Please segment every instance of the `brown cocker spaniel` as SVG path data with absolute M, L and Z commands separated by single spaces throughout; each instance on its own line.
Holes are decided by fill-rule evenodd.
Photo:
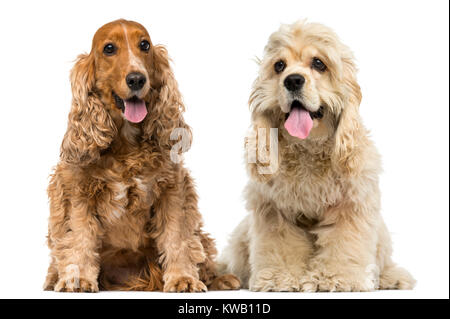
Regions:
M 51 253 L 51 260 L 45 285 L 45 290 L 95 292 L 100 289 L 141 290 L 162 290 L 170 292 L 196 292 L 211 289 L 238 289 L 239 281 L 232 275 L 217 276 L 214 259 L 216 252 L 213 240 L 201 230 L 202 224 L 197 205 L 197 196 L 191 177 L 180 161 L 174 160 L 171 150 L 179 141 L 170 136 L 176 127 L 191 133 L 182 116 L 184 106 L 169 64 L 167 52 L 163 46 L 153 46 L 145 28 L 136 22 L 119 20 L 104 25 L 95 33 L 90 54 L 80 55 L 71 73 L 73 99 L 67 130 L 62 143 L 60 161 L 51 177 L 49 188 L 50 208 L 48 243 Z

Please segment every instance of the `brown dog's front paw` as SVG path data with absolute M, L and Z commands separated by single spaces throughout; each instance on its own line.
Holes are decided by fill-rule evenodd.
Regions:
M 206 292 L 207 288 L 203 282 L 192 277 L 188 276 L 180 276 L 166 282 L 164 286 L 164 292 Z
M 225 274 L 214 279 L 210 285 L 208 290 L 236 290 L 240 288 L 241 284 L 239 279 L 235 276 L 231 274 Z
M 58 276 L 56 275 L 50 275 L 52 276 L 47 276 L 43 287 L 44 291 L 53 291 L 58 280 Z
M 68 278 L 60 279 L 57 283 L 54 288 L 54 291 L 59 292 L 98 292 L 99 290 L 97 281 L 93 281 L 81 278 L 77 278 L 71 277 L 72 278 Z

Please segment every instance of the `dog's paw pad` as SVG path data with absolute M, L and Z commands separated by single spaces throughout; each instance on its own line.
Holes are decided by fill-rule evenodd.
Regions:
M 231 274 L 226 274 L 221 276 L 214 279 L 210 286 L 210 290 L 236 290 L 240 288 L 240 283 L 239 279 L 235 276 Z
M 193 278 L 193 277 L 186 276 L 182 276 L 171 280 L 164 285 L 164 291 L 167 292 L 206 292 L 207 288 L 204 283 L 199 280 Z
M 54 288 L 54 291 L 59 292 L 98 292 L 99 290 L 97 282 L 81 278 L 80 279 L 74 278 L 70 278 L 60 279 L 57 283 Z
M 262 291 L 285 292 L 295 292 L 300 291 L 299 276 L 298 276 L 287 271 L 283 272 L 277 271 L 279 270 L 274 271 L 267 269 L 263 269 L 256 274 L 254 278 L 250 280 L 250 285 L 249 289 L 252 291 Z

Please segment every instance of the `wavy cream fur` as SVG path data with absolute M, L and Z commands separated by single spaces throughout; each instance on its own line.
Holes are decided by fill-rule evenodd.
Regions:
M 257 167 L 266 165 L 258 162 L 247 165 L 250 178 L 245 193 L 249 214 L 233 233 L 229 244 L 222 256 L 222 268 L 239 276 L 243 284 L 254 291 L 370 291 L 376 289 L 411 289 L 415 282 L 408 272 L 396 266 L 391 259 L 392 251 L 390 237 L 380 213 L 380 193 L 378 185 L 378 177 L 381 170 L 380 158 L 361 121 L 358 110 L 362 94 L 356 80 L 356 69 L 351 52 L 330 29 L 321 25 L 302 21 L 289 25 L 284 25 L 276 32 L 270 36 L 250 98 L 253 131 L 257 132 L 259 128 L 279 128 L 279 168 L 272 174 L 260 175 Z M 313 111 L 324 105 L 324 118 L 314 121 L 314 126 L 308 138 L 303 140 L 290 136 L 284 128 L 285 113 L 289 111 L 291 101 L 283 85 L 284 78 L 291 73 L 301 73 L 306 79 L 302 92 L 303 102 Z M 311 59 L 318 56 L 329 68 L 323 73 L 311 69 Z M 282 74 L 276 74 L 272 66 L 281 58 L 288 63 Z

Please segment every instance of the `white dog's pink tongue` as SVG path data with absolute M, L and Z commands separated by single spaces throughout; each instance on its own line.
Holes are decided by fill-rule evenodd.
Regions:
M 313 125 L 313 121 L 308 111 L 303 108 L 293 107 L 285 123 L 285 127 L 288 132 L 291 136 L 297 137 L 301 139 L 307 138 Z
M 134 99 L 132 100 L 126 100 L 124 101 L 125 107 L 124 115 L 128 121 L 135 123 L 139 123 L 140 122 L 144 119 L 147 114 L 147 109 L 145 103 L 145 101 L 139 99 Z

